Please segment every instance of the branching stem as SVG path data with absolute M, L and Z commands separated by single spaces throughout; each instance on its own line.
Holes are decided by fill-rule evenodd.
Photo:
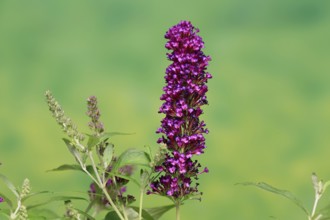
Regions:
M 88 152 L 89 160 L 90 158 L 91 162 L 97 181 L 96 179 L 96 182 L 94 177 L 92 178 L 102 190 L 110 204 L 121 220 L 125 220 L 128 218 L 124 218 L 122 214 L 114 203 L 107 191 L 105 184 L 101 179 L 95 164 L 92 154 L 92 152 Z M 91 174 L 90 176 L 92 176 Z
M 17 207 L 15 211 L 13 211 L 15 212 L 11 214 L 10 217 L 12 219 L 16 219 L 18 213 L 20 209 L 22 204 L 21 203 L 21 198 L 18 198 Z
M 322 194 L 318 194 L 318 192 L 316 192 L 315 197 L 314 203 L 313 206 L 312 212 L 309 218 L 309 219 L 313 219 L 316 212 L 317 207 L 319 200 L 320 199 Z M 320 219 L 320 217 L 319 215 L 316 219 L 316 220 L 319 219 Z

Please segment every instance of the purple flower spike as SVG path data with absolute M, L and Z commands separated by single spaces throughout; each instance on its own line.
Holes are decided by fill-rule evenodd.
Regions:
M 165 114 L 165 118 L 161 122 L 161 127 L 157 129 L 156 133 L 163 133 L 162 137 L 156 142 L 166 144 L 168 151 L 165 160 L 162 164 L 155 167 L 155 171 L 161 173 L 160 178 L 151 184 L 151 190 L 147 194 L 158 194 L 168 196 L 174 200 L 179 200 L 185 198 L 190 195 L 195 195 L 198 191 L 197 189 L 198 183 L 192 187 L 192 179 L 196 179 L 200 173 L 208 172 L 207 167 L 200 172 L 199 169 L 202 166 L 196 161 L 192 161 L 192 156 L 202 154 L 206 148 L 204 134 L 208 133 L 204 121 L 200 121 L 199 117 L 203 112 L 201 107 L 208 103 L 206 95 L 208 88 L 206 84 L 212 76 L 210 73 L 206 72 L 206 68 L 211 58 L 205 55 L 201 50 L 205 46 L 201 37 L 196 34 L 200 31 L 192 25 L 189 21 L 182 21 L 168 30 L 164 37 L 169 40 L 164 47 L 173 52 L 167 54 L 168 59 L 173 62 L 167 67 L 165 77 L 166 85 L 163 89 L 163 93 L 159 100 L 164 101 L 158 112 Z

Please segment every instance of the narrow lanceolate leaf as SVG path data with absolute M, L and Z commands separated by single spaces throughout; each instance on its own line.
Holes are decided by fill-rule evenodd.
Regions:
M 155 220 L 155 218 L 149 214 L 146 210 L 143 209 L 142 212 L 142 216 L 143 218 L 141 219 L 146 220 Z M 137 212 L 139 212 L 139 207 L 133 206 L 135 207 L 130 207 L 133 209 Z
M 27 206 L 28 211 L 29 210 L 32 209 L 48 204 L 52 202 L 60 201 L 73 200 L 78 200 L 89 201 L 86 198 L 73 196 L 56 196 L 54 197 L 53 197 L 48 200 L 41 203 L 39 203 Z
M 151 160 L 152 162 L 153 157 L 154 158 L 152 154 L 150 146 L 146 146 L 144 147 L 148 150 L 146 150 L 146 154 L 150 162 Z
M 145 211 L 148 212 L 149 215 L 152 216 L 153 220 L 157 220 L 160 219 L 161 216 L 168 211 L 175 207 L 175 205 L 166 205 L 168 206 L 164 206 L 152 208 L 146 208 Z
M 94 135 L 85 134 L 89 137 L 87 145 L 88 149 L 90 149 L 99 144 L 114 136 L 119 135 L 131 135 L 135 133 L 130 133 L 114 132 L 108 132 L 104 133 L 98 137 Z
M 62 165 L 58 167 L 47 171 L 47 172 L 62 171 L 79 171 L 84 172 L 84 171 L 79 165 L 73 164 L 65 164 L 63 165 Z M 86 168 L 89 173 L 94 174 L 94 171 L 91 165 L 87 165 Z
M 6 210 L 0 209 L 0 219 L 10 219 L 10 213 L 9 215 L 10 211 L 8 210 Z
M 100 142 L 100 138 L 93 135 L 90 135 L 86 134 L 89 138 L 87 144 L 88 149 L 90 150 Z
M 128 180 L 134 183 L 139 187 L 141 187 L 141 186 L 140 182 L 131 176 L 124 175 L 118 174 L 120 173 L 107 172 L 105 172 L 111 176 L 113 176 L 120 177 L 120 178 Z
M 136 165 L 149 166 L 150 161 L 148 155 L 144 151 L 136 149 L 128 149 L 120 155 L 114 166 L 114 170 L 126 165 Z
M 7 177 L 1 174 L 0 173 L 0 178 L 12 192 L 13 192 L 17 199 L 18 197 L 19 199 L 19 195 L 18 190 L 11 182 Z
M 109 143 L 105 148 L 103 155 L 103 161 L 104 169 L 107 169 L 111 162 L 113 158 L 113 153 L 114 145 Z
M 46 219 L 44 220 L 53 219 L 58 219 L 61 217 L 53 211 L 49 209 L 34 209 L 28 213 L 30 219 Z
M 76 148 L 72 142 L 70 140 L 63 138 L 63 140 L 68 148 L 70 152 L 75 158 L 79 164 L 82 163 L 86 162 L 84 161 L 84 157 L 81 154 Z
M 22 203 L 23 202 L 32 197 L 42 194 L 47 194 L 47 193 L 51 194 L 53 192 L 47 191 L 39 191 L 41 192 L 37 192 L 31 193 L 26 196 L 22 199 Z
M 328 205 L 319 210 L 314 216 L 317 216 L 321 214 L 322 216 L 321 220 L 330 219 L 330 204 L 328 204 Z
M 326 191 L 327 187 L 330 185 L 330 181 L 328 181 L 324 183 L 323 188 L 323 192 Z
M 306 215 L 309 216 L 309 212 L 308 211 L 304 206 L 301 201 L 294 196 L 291 192 L 286 190 L 278 189 L 266 183 L 262 182 L 257 183 L 251 182 L 246 182 L 244 183 L 239 183 L 240 185 L 249 186 L 254 186 L 262 189 L 282 196 L 288 199 L 298 206 L 300 208 L 301 208 Z
M 4 200 L 4 202 L 6 202 L 10 208 L 11 209 L 13 209 L 13 204 L 11 200 L 3 194 L 1 192 L 0 194 L 0 198 L 1 196 Z
M 75 210 L 82 215 L 86 217 L 87 217 L 88 220 L 95 220 L 95 218 L 94 218 L 87 213 L 79 209 L 73 209 Z
M 108 132 L 104 133 L 101 137 L 105 139 L 108 138 L 119 135 L 132 135 L 135 133 L 130 133 L 116 132 Z
M 142 168 L 140 171 L 140 180 L 142 188 L 143 190 L 148 184 L 149 186 L 149 179 L 150 175 L 149 172 L 145 169 L 143 170 Z
M 81 167 L 79 165 L 73 164 L 74 165 L 67 164 L 63 164 L 65 165 L 62 165 L 58 167 L 47 171 L 47 172 L 58 171 L 65 171 L 70 170 L 83 171 Z

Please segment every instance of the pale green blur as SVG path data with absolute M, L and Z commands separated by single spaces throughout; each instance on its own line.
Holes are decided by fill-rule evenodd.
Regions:
M 302 199 L 311 210 L 313 191 L 309 175 L 314 171 L 323 179 L 330 179 L 329 157 L 330 153 L 330 1 L 306 0 L 279 0 L 275 1 L 255 0 L 212 0 L 196 1 L 186 0 L 148 1 L 144 0 L 92 1 L 20 1 L 2 0 L 0 4 L 0 136 L 0 172 L 5 174 L 19 186 L 26 176 L 30 179 L 33 190 L 76 191 L 87 191 L 89 180 L 80 174 L 68 172 L 58 173 L 46 173 L 45 171 L 64 163 L 74 163 L 61 140 L 64 135 L 48 111 L 43 95 L 47 88 L 51 90 L 66 112 L 75 122 L 82 132 L 88 132 L 85 101 L 90 94 L 98 97 L 103 120 L 107 131 L 136 132 L 133 136 L 113 137 L 117 153 L 127 148 L 148 145 L 155 149 L 158 136 L 155 132 L 163 115 L 156 114 L 161 103 L 159 99 L 164 85 L 164 73 L 167 65 L 164 35 L 167 29 L 182 20 L 189 20 L 200 29 L 206 47 L 204 52 L 212 57 L 209 68 L 214 77 L 209 83 L 208 97 L 210 105 L 205 107 L 204 119 L 209 129 L 206 153 L 198 158 L 211 172 L 200 176 L 200 190 L 204 192 L 202 202 L 190 201 L 182 208 L 182 219 L 262 220 L 274 216 L 280 219 L 304 219 L 303 213 L 288 201 L 256 189 L 233 185 L 238 182 L 251 181 L 265 181 L 280 188 L 290 189 Z M 145 205 L 168 204 L 169 200 L 146 195 Z M 165 215 L 163 219 L 174 219 L 174 211 Z M 59 209 L 60 204 L 55 204 L 55 210 Z M 0 191 L 5 191 L 2 183 Z

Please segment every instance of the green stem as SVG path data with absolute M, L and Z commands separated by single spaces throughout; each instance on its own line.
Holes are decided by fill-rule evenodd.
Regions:
M 314 203 L 311 215 L 312 219 L 313 218 L 316 212 L 317 205 L 319 200 L 321 196 L 322 195 L 316 194 Z
M 124 217 L 125 220 L 128 220 L 128 218 L 125 208 L 124 204 L 122 202 L 121 206 Z M 117 187 L 116 177 L 114 175 L 112 178 L 113 183 L 115 187 L 116 189 Z
M 21 198 L 18 198 L 18 201 L 16 210 L 15 210 L 13 214 L 12 212 L 10 218 L 12 219 L 16 219 L 17 215 L 22 204 L 21 202 Z
M 128 220 L 128 218 L 124 205 L 122 205 L 122 208 L 125 220 Z
M 117 214 L 120 219 L 122 220 L 126 220 L 120 212 L 119 210 L 112 200 L 107 191 L 105 187 L 103 186 L 99 186 L 102 190 L 110 204 L 114 210 Z
M 97 180 L 96 182 L 97 184 L 102 190 L 110 204 L 121 220 L 125 220 L 125 219 L 117 207 L 114 203 L 107 191 L 105 184 L 101 179 L 98 173 L 98 171 L 95 164 L 92 154 L 92 152 L 88 152 L 88 155 L 91 161 L 93 169 L 95 173 Z M 123 211 L 125 211 L 124 209 Z
M 92 217 L 94 217 L 98 214 L 100 210 L 97 205 L 95 207 L 96 201 L 97 200 L 93 200 L 93 201 L 89 203 L 89 204 L 85 210 L 85 213 L 88 213 L 94 205 L 94 211 L 92 215 Z
M 176 204 L 176 220 L 180 220 L 180 203 L 179 200 Z
M 142 213 L 143 201 L 144 189 L 141 189 L 140 195 L 139 208 L 139 220 L 142 220 Z

